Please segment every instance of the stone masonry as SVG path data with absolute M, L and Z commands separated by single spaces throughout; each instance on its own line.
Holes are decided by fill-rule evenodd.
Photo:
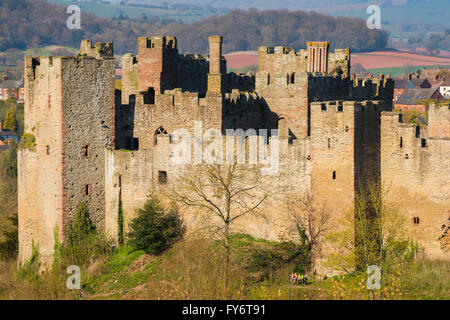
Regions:
M 350 49 L 338 49 L 331 53 L 327 42 L 307 42 L 307 49 L 298 51 L 284 47 L 261 47 L 258 51 L 258 71 L 254 74 L 226 73 L 226 61 L 222 55 L 222 37 L 210 36 L 210 56 L 178 54 L 176 37 L 161 36 L 138 39 L 138 55 L 127 54 L 122 57 L 123 78 L 121 91 L 114 90 L 114 61 L 112 44 L 82 42 L 80 53 L 74 57 L 25 57 L 25 131 L 36 138 L 36 145 L 19 151 L 19 256 L 22 263 L 30 256 L 33 244 L 39 247 L 44 259 L 51 260 L 56 230 L 63 240 L 65 227 L 73 216 L 76 205 L 81 201 L 87 202 L 94 222 L 117 241 L 119 202 L 123 207 L 125 230 L 151 189 L 163 189 L 183 173 L 186 167 L 172 163 L 174 141 L 171 135 L 176 129 L 184 129 L 193 134 L 197 122 L 202 124 L 201 130 L 216 129 L 223 133 L 228 129 L 278 129 L 280 167 L 276 174 L 264 177 L 264 186 L 278 195 L 264 203 L 265 219 L 247 218 L 236 225 L 234 231 L 268 239 L 296 239 L 295 227 L 288 215 L 287 200 L 297 195 L 311 194 L 315 205 L 328 207 L 332 212 L 332 223 L 337 229 L 343 213 L 352 209 L 355 197 L 361 187 L 370 182 L 380 183 L 389 190 L 387 201 L 392 202 L 408 220 L 408 234 L 423 246 L 430 257 L 448 259 L 448 229 L 450 214 L 450 144 L 449 131 L 450 111 L 448 106 L 430 108 L 428 127 L 422 128 L 400 122 L 399 114 L 392 112 L 393 81 L 382 76 L 377 79 L 359 79 L 350 74 Z M 199 222 L 196 212 L 185 211 L 184 216 L 189 228 L 195 229 Z M 269 137 L 267 147 L 272 146 L 274 137 Z

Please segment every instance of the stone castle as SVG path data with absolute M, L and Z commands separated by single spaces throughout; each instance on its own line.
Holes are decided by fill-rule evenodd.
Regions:
M 63 240 L 65 227 L 72 217 L 78 202 L 85 201 L 88 205 L 92 220 L 112 237 L 118 239 L 119 204 L 123 209 L 125 229 L 139 207 L 145 202 L 150 188 L 162 188 L 180 174 L 183 168 L 171 162 L 172 132 L 178 129 L 194 130 L 194 122 L 201 121 L 204 129 L 214 128 L 223 132 L 227 129 L 278 129 L 280 167 L 277 174 L 265 177 L 265 184 L 281 195 L 285 200 L 295 195 L 312 194 L 315 203 L 325 205 L 332 210 L 332 223 L 337 226 L 344 211 L 352 208 L 358 188 L 369 180 L 380 183 L 388 190 L 387 201 L 392 202 L 407 219 L 407 233 L 424 247 L 426 254 L 433 258 L 449 258 L 448 231 L 450 214 L 450 111 L 448 106 L 431 106 L 427 128 L 401 122 L 401 115 L 392 111 L 393 80 L 385 77 L 360 79 L 350 74 L 350 49 L 340 49 L 330 52 L 328 42 L 308 42 L 305 50 L 296 51 L 286 47 L 260 47 L 258 51 L 258 69 L 256 74 L 227 73 L 226 61 L 222 55 L 222 36 L 209 37 L 209 56 L 178 54 L 176 37 L 138 38 L 138 55 L 127 54 L 122 57 L 122 89 L 115 90 L 115 62 L 112 43 L 93 43 L 84 40 L 78 55 L 71 57 L 25 57 L 25 132 L 35 137 L 35 144 L 20 150 L 18 156 L 19 180 L 19 258 L 23 263 L 31 254 L 33 244 L 39 246 L 42 257 L 51 258 L 55 242 L 55 230 Z M 286 201 L 266 202 L 266 220 L 243 220 L 240 231 L 265 239 L 293 238 L 292 223 L 286 216 Z

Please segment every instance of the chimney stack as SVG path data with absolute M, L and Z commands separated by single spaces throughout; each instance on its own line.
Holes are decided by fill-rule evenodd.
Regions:
M 226 70 L 226 66 L 222 62 L 222 42 L 223 40 L 221 36 L 209 36 L 209 63 L 208 86 L 208 92 L 222 93 L 222 78 Z
M 307 50 L 308 54 L 307 59 L 307 71 L 313 73 L 317 72 L 326 73 L 328 72 L 328 66 L 329 46 L 330 46 L 329 42 L 307 42 Z

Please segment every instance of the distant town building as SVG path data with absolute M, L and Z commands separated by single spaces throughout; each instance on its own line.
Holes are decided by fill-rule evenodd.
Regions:
M 3 75 L 2 80 L 0 83 L 0 100 L 15 99 L 19 102 L 23 102 L 24 100 L 24 83 L 22 79 L 22 81 L 16 80 L 9 80 L 7 75 Z
M 432 86 L 430 82 L 429 82 L 427 78 L 420 78 L 419 75 L 414 75 L 410 73 L 407 78 L 394 78 L 394 102 L 398 102 L 397 101 L 407 88 L 414 89 L 414 88 L 419 89 L 433 88 L 432 87 Z
M 440 87 L 439 87 L 441 95 L 446 99 L 450 99 L 450 80 L 444 80 L 440 85 Z
M 443 98 L 438 88 L 424 88 L 426 89 L 418 88 L 406 88 L 399 98 L 397 100 L 395 104 L 395 109 L 400 111 L 415 110 L 424 112 L 428 111 L 428 107 L 424 104 L 418 101 L 425 100 L 442 100 Z

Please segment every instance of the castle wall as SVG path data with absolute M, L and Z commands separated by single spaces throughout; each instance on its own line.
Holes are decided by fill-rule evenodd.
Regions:
M 133 123 L 133 137 L 139 139 L 139 148 L 147 149 L 152 147 L 155 143 L 155 133 L 161 126 L 170 135 L 175 129 L 182 129 L 193 130 L 194 121 L 201 121 L 210 127 L 214 128 L 221 129 L 222 110 L 222 95 L 211 95 L 207 94 L 204 98 L 200 98 L 198 93 L 184 92 L 178 89 L 171 91 L 167 91 L 163 94 L 156 94 L 154 104 L 146 104 L 142 95 L 138 96 L 136 102 Z
M 122 104 L 130 104 L 130 95 L 135 95 L 140 91 L 139 86 L 139 78 L 138 63 L 136 58 L 131 54 L 125 54 L 122 58 L 121 62 L 122 72 L 122 81 L 121 96 L 121 100 Z
M 383 188 L 386 192 L 388 202 L 398 208 L 399 212 L 405 217 L 408 234 L 416 241 L 424 247 L 427 255 L 431 258 L 449 259 L 449 255 L 442 251 L 439 237 L 442 232 L 441 226 L 446 224 L 450 216 L 449 204 L 450 200 L 450 183 L 448 178 L 450 174 L 450 168 L 448 164 L 448 156 L 450 152 L 450 142 L 449 138 L 429 137 L 429 130 L 420 130 L 413 124 L 400 123 L 399 113 L 387 112 L 382 114 L 381 159 L 381 172 Z M 414 218 L 420 218 L 416 224 Z M 431 117 L 430 129 L 433 126 Z
M 146 91 L 150 88 L 153 88 L 156 93 L 161 93 L 165 90 L 170 90 L 177 87 L 178 77 L 178 52 L 176 38 L 167 36 L 159 37 L 154 36 L 149 39 L 145 37 L 140 37 L 138 40 L 138 54 L 139 86 L 139 91 Z
M 258 52 L 259 65 L 256 75 L 226 74 L 226 63 L 221 54 L 222 37 L 210 36 L 210 56 L 178 55 L 175 37 L 138 38 L 138 57 L 126 54 L 122 60 L 123 73 L 122 92 L 114 89 L 114 60 L 112 56 L 112 44 L 95 44 L 84 40 L 78 57 L 25 58 L 25 131 L 36 136 L 36 147 L 18 151 L 20 258 L 22 262 L 30 255 L 32 240 L 38 245 L 45 259 L 49 259 L 53 251 L 55 229 L 64 239 L 64 229 L 80 201 L 87 201 L 93 222 L 117 239 L 119 202 L 123 207 L 125 231 L 153 188 L 163 195 L 168 186 L 160 180 L 162 173 L 169 185 L 192 167 L 173 163 L 176 144 L 172 135 L 177 128 L 187 130 L 192 136 L 199 123 L 203 131 L 212 128 L 225 134 L 228 129 L 269 129 L 279 129 L 279 169 L 274 174 L 264 176 L 261 185 L 270 195 L 261 208 L 266 218 L 245 217 L 236 224 L 233 231 L 273 240 L 294 239 L 298 236 L 288 203 L 293 197 L 311 194 L 316 207 L 325 207 L 331 211 L 333 231 L 339 229 L 342 215 L 352 211 L 355 198 L 363 187 L 381 182 L 384 190 L 389 188 L 388 198 L 408 220 L 420 217 L 420 223 L 408 225 L 408 232 L 425 247 L 431 257 L 443 257 L 439 239 L 441 225 L 448 223 L 450 195 L 448 156 L 450 149 L 448 107 L 430 108 L 428 129 L 420 130 L 413 125 L 399 123 L 399 116 L 392 112 L 393 81 L 389 79 L 358 79 L 349 76 L 350 49 L 328 53 L 328 43 L 310 43 L 307 50 L 294 51 L 284 47 L 261 47 Z M 213 222 L 199 211 L 182 209 L 186 224 L 191 231 Z M 275 144 L 276 136 L 268 138 L 269 151 Z M 248 136 L 245 141 L 248 145 L 254 139 Z
M 445 105 L 441 106 L 431 105 L 428 111 L 428 122 L 429 124 L 428 129 L 429 137 L 450 138 L 450 109 L 449 105 Z
M 22 262 L 28 258 L 31 253 L 31 238 L 35 242 L 45 263 L 50 262 L 54 247 L 55 231 L 59 233 L 59 238 L 64 240 L 64 233 L 67 220 L 73 216 L 75 208 L 79 201 L 87 201 L 92 219 L 99 227 L 103 227 L 104 209 L 104 147 L 114 147 L 114 59 L 106 57 L 99 59 L 85 55 L 76 57 L 27 58 L 28 63 L 34 61 L 34 65 L 25 65 L 25 82 L 27 102 L 26 125 L 25 132 L 35 136 L 36 146 L 28 146 L 33 150 L 23 149 L 19 151 L 18 167 L 20 172 L 19 185 L 19 199 L 26 199 L 19 207 L 19 237 L 21 241 L 21 249 L 20 258 Z M 89 155 L 85 157 L 83 152 L 85 146 L 89 146 Z M 85 185 L 89 185 L 89 195 L 84 195 Z M 35 224 L 30 224 L 31 215 L 35 215 Z
M 78 60 L 74 58 L 64 59 L 62 76 L 63 88 L 62 105 L 63 103 L 64 135 L 63 141 L 64 145 L 64 171 L 63 175 L 65 212 L 67 212 L 67 218 L 71 219 L 79 202 L 83 201 L 87 202 L 92 221 L 99 227 L 103 227 L 104 213 L 104 149 L 114 147 L 115 133 L 115 116 L 114 97 L 115 83 L 113 58 L 100 60 L 89 57 Z M 84 154 L 86 146 L 89 150 L 87 156 Z M 86 185 L 89 189 L 89 195 L 86 195 Z
M 110 235 L 116 236 L 118 231 L 118 224 L 119 196 L 121 199 L 125 223 L 124 228 L 128 231 L 130 221 L 136 216 L 136 209 L 141 208 L 145 202 L 151 190 L 157 190 L 159 195 L 164 195 L 170 184 L 175 183 L 182 175 L 196 169 L 186 165 L 175 164 L 171 157 L 175 144 L 170 141 L 169 137 L 160 137 L 156 146 L 149 149 L 143 149 L 136 151 L 110 150 L 106 151 L 106 202 L 107 214 L 105 227 Z M 262 186 L 269 194 L 269 198 L 263 203 L 262 210 L 265 214 L 264 219 L 249 216 L 238 221 L 233 227 L 233 231 L 247 233 L 256 237 L 276 240 L 285 239 L 295 239 L 298 235 L 286 204 L 293 196 L 306 194 L 310 185 L 309 164 L 309 139 L 294 142 L 294 144 L 288 144 L 288 138 L 280 139 L 280 164 L 279 171 L 274 175 L 263 176 Z M 212 223 L 214 217 L 204 216 L 205 212 L 188 208 L 183 208 L 182 213 L 189 232 L 195 232 Z M 158 174 L 160 170 L 166 172 L 168 185 L 162 185 L 158 183 Z
M 49 262 L 54 248 L 54 232 L 62 232 L 64 210 L 63 206 L 62 157 L 63 144 L 62 109 L 62 60 L 49 57 L 38 59 L 39 64 L 32 68 L 25 67 L 25 77 L 27 102 L 31 103 L 26 108 L 32 112 L 26 114 L 26 132 L 35 136 L 36 146 L 29 145 L 30 149 L 21 149 L 18 153 L 18 197 L 20 202 L 19 209 L 19 230 L 20 252 L 19 259 L 22 263 L 31 255 L 32 242 L 38 248 L 44 263 Z M 31 62 L 33 57 L 26 60 Z
M 209 61 L 204 57 L 200 55 L 180 55 L 178 64 L 179 68 L 178 75 L 178 87 L 185 91 L 204 93 L 206 93 L 207 89 L 207 77 L 209 70 Z
M 308 76 L 306 72 L 296 73 L 293 83 L 287 72 L 270 73 L 266 71 L 258 71 L 256 75 L 255 84 L 255 91 L 262 99 L 270 110 L 276 113 L 281 117 L 286 119 L 289 124 L 290 129 L 294 138 L 300 138 L 308 135 Z

